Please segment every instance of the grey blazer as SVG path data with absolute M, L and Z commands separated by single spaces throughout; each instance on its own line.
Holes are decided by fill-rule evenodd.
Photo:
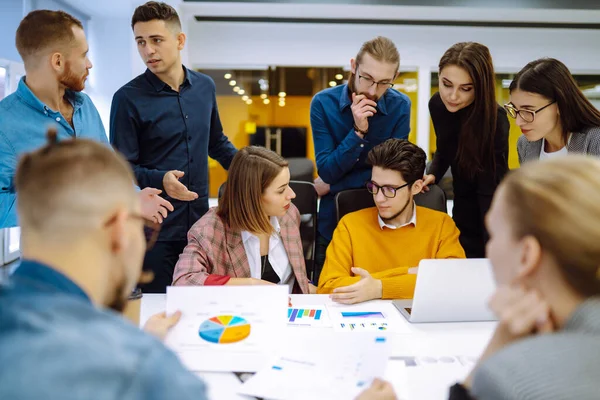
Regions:
M 578 307 L 561 331 L 551 334 L 535 336 L 518 341 L 495 354 L 481 364 L 475 372 L 470 394 L 475 398 L 481 400 L 535 400 L 572 399 L 583 400 L 600 398 L 599 372 L 600 368 L 600 298 L 591 298 Z
M 573 133 L 571 140 L 567 148 L 568 153 L 581 153 L 600 157 L 600 127 L 594 127 L 589 129 L 586 131 Z M 532 142 L 527 141 L 526 137 L 523 135 L 518 138 L 517 146 L 519 161 L 522 165 L 522 163 L 539 159 L 543 141 L 542 139 Z

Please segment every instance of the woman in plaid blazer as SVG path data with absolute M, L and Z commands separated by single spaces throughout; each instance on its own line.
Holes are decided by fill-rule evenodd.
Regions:
M 583 94 L 566 66 L 558 60 L 550 58 L 544 58 L 530 62 L 516 75 L 510 86 L 510 103 L 505 105 L 508 115 L 515 119 L 523 134 L 518 140 L 517 147 L 520 163 L 573 153 L 600 156 L 600 113 Z
M 235 156 L 229 169 L 227 185 L 217 207 L 209 210 L 188 232 L 188 242 L 175 267 L 173 285 L 233 285 L 288 284 L 292 293 L 310 293 L 315 286 L 310 285 L 306 273 L 302 244 L 299 230 L 300 214 L 291 201 L 296 195 L 289 186 L 290 175 L 287 161 L 275 153 L 262 147 L 251 146 L 241 149 Z

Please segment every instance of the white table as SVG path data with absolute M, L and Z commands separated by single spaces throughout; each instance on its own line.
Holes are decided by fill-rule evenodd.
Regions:
M 392 355 L 385 378 L 393 383 L 399 398 L 437 398 L 446 398 L 448 385 L 457 377 L 464 373 L 464 367 L 457 372 L 450 366 L 433 367 L 426 370 L 427 376 L 423 378 L 423 368 L 404 368 L 404 361 L 398 360 L 397 357 L 417 356 L 420 360 L 424 357 L 447 358 L 467 357 L 472 358 L 480 356 L 496 325 L 492 322 L 411 324 L 402 318 L 407 333 L 399 333 L 391 335 L 392 345 Z M 248 399 L 235 393 L 240 380 L 232 373 L 198 373 L 200 377 L 206 381 L 209 386 L 209 395 L 211 399 Z M 140 318 L 141 327 L 151 315 L 165 311 L 166 294 L 145 294 L 142 299 Z M 299 303 L 303 306 L 322 305 L 328 301 L 328 295 L 292 295 L 292 304 Z M 421 386 L 426 386 L 427 394 L 417 387 L 410 391 L 405 387 L 407 379 L 420 380 L 428 380 Z M 319 328 L 301 328 L 303 334 L 319 334 Z M 389 302 L 380 299 L 379 302 Z

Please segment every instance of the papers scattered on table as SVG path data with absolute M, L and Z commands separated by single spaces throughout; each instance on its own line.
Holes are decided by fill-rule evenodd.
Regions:
M 353 335 L 337 335 L 333 332 L 324 332 L 317 337 L 309 337 L 304 341 L 281 350 L 279 355 L 242 385 L 239 393 L 269 399 L 352 399 L 369 386 L 374 378 L 384 376 L 391 349 L 388 339 L 383 335 L 364 333 Z
M 286 327 L 286 312 L 288 301 L 288 287 L 281 285 L 271 286 L 210 286 L 188 287 L 168 287 L 166 309 L 169 314 L 179 310 L 183 313 L 181 319 L 168 335 L 165 343 L 176 352 L 185 366 L 192 371 L 244 371 L 253 372 L 263 367 L 268 360 L 277 352 Z

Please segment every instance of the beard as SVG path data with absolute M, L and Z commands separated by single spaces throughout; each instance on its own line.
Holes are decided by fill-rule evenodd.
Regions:
M 85 87 L 85 81 L 88 75 L 87 71 L 81 76 L 77 76 L 72 70 L 70 62 L 65 62 L 65 70 L 63 74 L 59 78 L 59 82 L 64 86 L 69 89 L 77 92 L 81 92 Z
M 380 96 L 375 95 L 373 96 L 366 92 L 359 92 L 357 89 L 357 83 L 358 77 L 353 73 L 351 71 L 348 80 L 348 86 L 350 93 L 350 97 L 351 99 L 351 94 L 354 93 L 358 95 L 363 95 L 367 98 L 373 101 L 377 102 Z
M 119 313 L 123 312 L 127 304 L 128 298 L 128 292 L 126 291 L 126 287 L 125 280 L 121 280 L 115 287 L 113 291 L 112 300 L 109 302 L 108 307 L 113 310 Z
M 407 200 L 407 201 L 400 211 L 388 218 L 385 218 L 380 215 L 381 219 L 386 223 L 392 221 L 403 213 L 410 203 L 412 202 L 413 198 L 414 197 L 410 196 L 409 197 Z

